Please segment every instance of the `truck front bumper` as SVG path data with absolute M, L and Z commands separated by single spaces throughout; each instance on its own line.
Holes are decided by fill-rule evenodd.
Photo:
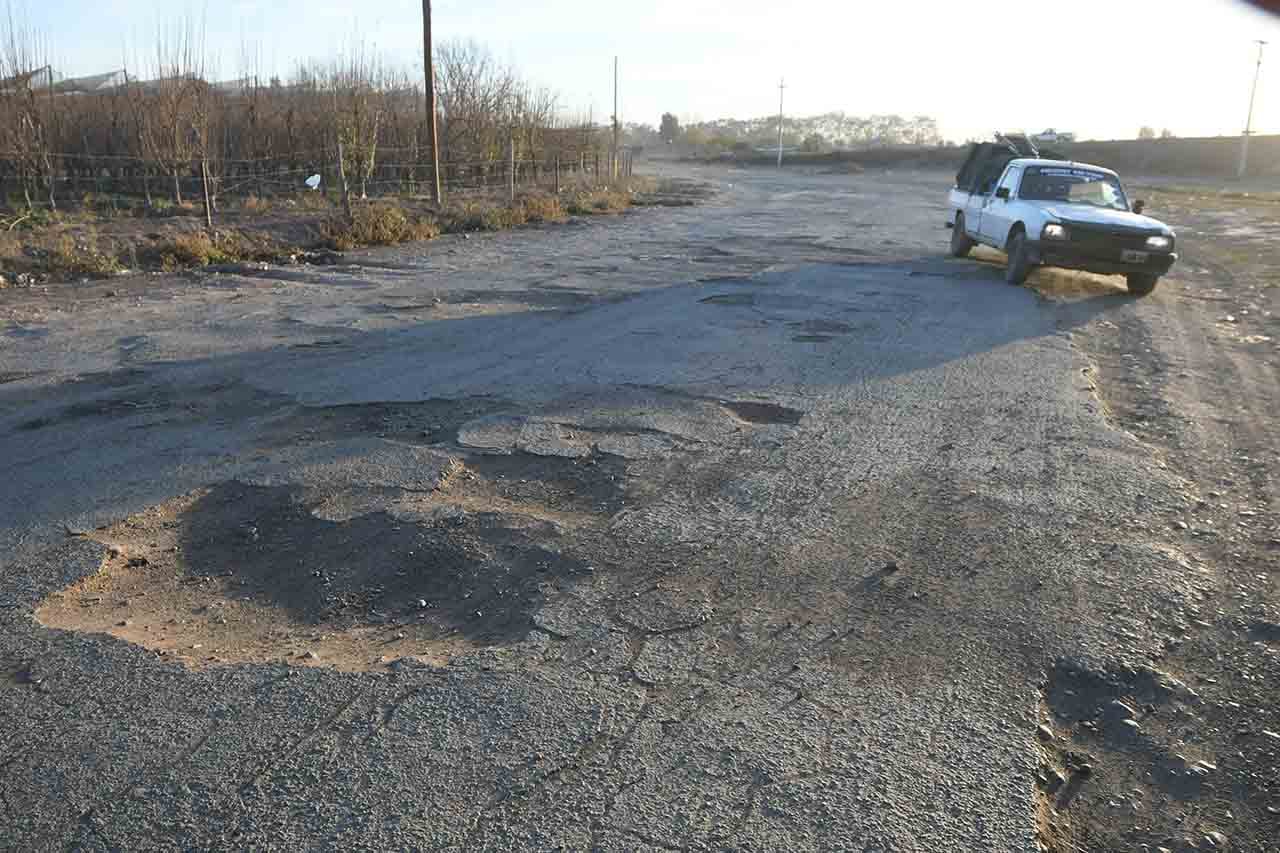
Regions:
M 1123 261 L 1121 257 L 1121 249 L 1109 250 L 1086 250 L 1066 242 L 1034 241 L 1029 247 L 1033 261 L 1042 265 L 1085 271 L 1105 275 L 1148 274 L 1157 276 L 1166 274 L 1179 257 L 1175 252 L 1145 252 L 1147 260 L 1138 262 Z

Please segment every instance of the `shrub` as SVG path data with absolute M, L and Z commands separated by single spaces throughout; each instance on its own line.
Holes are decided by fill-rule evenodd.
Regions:
M 208 234 L 201 232 L 177 235 L 170 242 L 155 248 L 160 258 L 160 265 L 166 270 L 173 270 L 195 266 L 205 266 L 210 264 L 227 262 L 230 258 L 218 248 Z
M 518 202 L 523 212 L 524 219 L 529 222 L 557 222 L 562 221 L 567 217 L 559 198 L 553 195 L 535 193 L 524 196 Z
M 153 246 L 146 254 L 149 261 L 168 271 L 186 268 L 229 263 L 246 260 L 271 260 L 278 253 L 269 238 L 261 237 L 253 238 L 239 231 L 217 232 L 211 235 L 203 231 L 176 235 L 170 241 Z
M 569 214 L 578 215 L 611 214 L 622 212 L 631 206 L 631 194 L 625 191 L 608 188 L 600 188 L 581 191 L 573 194 L 567 207 Z
M 337 251 L 348 251 L 360 246 L 385 246 L 396 245 L 407 241 L 432 239 L 440 234 L 440 227 L 432 219 L 411 219 L 399 205 L 384 202 L 358 206 L 353 209 L 350 221 L 343 219 L 333 219 L 321 224 L 321 236 L 329 247 Z
M 93 234 L 84 235 L 79 243 L 71 234 L 64 234 L 58 238 L 48 255 L 46 264 L 48 272 L 55 276 L 68 277 L 85 276 L 104 277 L 118 272 L 122 267 L 117 257 L 99 250 L 96 244 L 96 238 Z

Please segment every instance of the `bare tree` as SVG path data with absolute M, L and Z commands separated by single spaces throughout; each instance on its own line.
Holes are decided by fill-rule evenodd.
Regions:
M 56 178 L 51 157 L 50 128 L 53 110 L 53 71 L 46 60 L 47 54 L 37 34 L 15 18 L 11 6 L 7 11 L 0 39 L 0 143 L 7 152 L 17 174 L 28 210 L 34 207 L 33 194 L 43 183 L 50 207 L 56 208 Z
M 141 149 L 145 156 L 157 162 L 172 179 L 175 204 L 183 204 L 181 181 L 184 174 L 189 174 L 197 161 L 206 166 L 209 157 L 214 94 L 204 78 L 205 65 L 202 44 L 190 22 L 185 22 L 168 33 L 162 31 L 157 38 L 155 80 L 131 83 L 131 94 Z

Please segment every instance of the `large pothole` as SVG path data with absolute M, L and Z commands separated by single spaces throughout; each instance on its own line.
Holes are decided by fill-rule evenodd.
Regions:
M 330 511 L 343 494 L 313 494 L 293 485 L 250 485 L 234 481 L 178 497 L 94 534 L 111 549 L 99 573 L 43 601 L 35 616 L 47 627 L 113 635 L 194 667 L 257 661 L 278 661 L 356 671 L 377 668 L 405 656 L 437 664 L 464 650 L 519 642 L 527 636 L 546 589 L 589 576 L 596 569 L 589 555 L 607 516 L 621 504 L 620 469 L 610 460 L 547 460 L 525 457 L 477 458 L 472 466 L 459 463 L 433 492 L 388 491 L 369 506 L 348 515 Z

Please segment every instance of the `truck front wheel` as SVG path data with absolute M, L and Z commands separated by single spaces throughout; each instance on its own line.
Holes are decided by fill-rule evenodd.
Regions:
M 1128 291 L 1136 295 L 1148 295 L 1154 290 L 1159 279 L 1158 275 L 1133 273 L 1128 275 L 1126 279 Z
M 950 241 L 950 252 L 952 257 L 959 258 L 967 257 L 976 244 L 967 236 L 963 214 L 957 213 Z
M 1006 280 L 1011 284 L 1020 285 L 1024 283 L 1030 274 L 1032 266 L 1027 247 L 1025 233 L 1019 230 L 1010 239 L 1007 247 L 1008 261 Z

